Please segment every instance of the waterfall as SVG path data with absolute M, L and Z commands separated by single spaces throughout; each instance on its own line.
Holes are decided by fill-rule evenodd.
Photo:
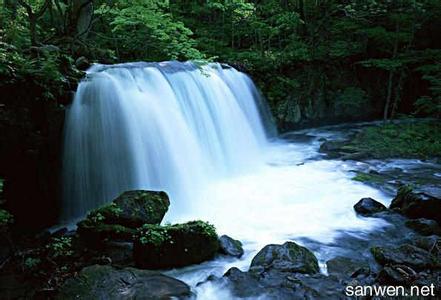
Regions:
M 136 63 L 112 65 L 95 65 L 88 70 L 86 78 L 80 83 L 73 102 L 66 114 L 63 167 L 63 191 L 62 220 L 67 221 L 81 217 L 89 211 L 110 201 L 124 191 L 136 189 L 165 190 L 172 199 L 171 209 L 175 212 L 187 209 L 193 192 L 213 180 L 248 170 L 263 162 L 263 151 L 274 128 L 271 124 L 269 111 L 249 77 L 233 68 L 213 63 L 201 67 L 189 62 L 164 62 L 160 63 Z

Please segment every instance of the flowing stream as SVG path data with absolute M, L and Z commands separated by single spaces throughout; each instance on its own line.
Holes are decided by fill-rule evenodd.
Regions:
M 380 219 L 358 218 L 351 207 L 362 197 L 372 197 L 387 205 L 389 197 L 381 192 L 352 180 L 350 163 L 334 160 L 323 160 L 318 152 L 319 138 L 338 138 L 338 133 L 331 130 L 312 130 L 304 141 L 292 142 L 277 138 L 268 109 L 249 77 L 235 69 L 217 64 L 198 66 L 191 63 L 165 62 L 161 63 L 138 63 L 109 66 L 97 65 L 88 70 L 86 79 L 80 83 L 74 102 L 67 113 L 63 172 L 64 182 L 63 220 L 67 221 L 82 217 L 88 211 L 110 201 L 125 190 L 138 189 L 165 190 L 171 197 L 171 206 L 164 222 L 174 223 L 197 219 L 208 221 L 216 226 L 219 234 L 227 234 L 244 242 L 245 255 L 240 259 L 221 257 L 206 263 L 167 272 L 191 285 L 200 299 L 226 299 L 230 297 L 228 290 L 209 283 L 196 286 L 210 275 L 220 276 L 232 265 L 246 271 L 253 256 L 265 245 L 293 240 L 302 244 L 306 238 L 328 245 L 343 231 L 362 237 L 367 232 L 388 225 Z M 325 273 L 324 262 L 339 250 L 324 250 L 315 251 Z

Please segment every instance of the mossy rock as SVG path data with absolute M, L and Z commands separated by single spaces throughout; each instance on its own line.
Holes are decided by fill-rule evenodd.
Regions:
M 89 219 L 102 221 L 107 224 L 117 224 L 131 228 L 137 228 L 145 224 L 160 224 L 170 204 L 168 196 L 165 192 L 161 192 L 141 190 L 126 191 L 109 204 L 91 212 L 88 217 Z
M 134 257 L 135 265 L 140 268 L 155 269 L 159 269 L 181 267 L 202 262 L 213 258 L 217 252 L 219 247 L 218 237 L 215 230 L 214 226 L 202 221 L 194 221 L 186 223 L 165 226 L 153 225 L 144 225 L 139 231 L 134 243 Z
M 261 250 L 258 253 L 253 259 L 251 263 L 251 269 L 255 269 L 274 270 L 284 272 L 310 274 L 314 274 L 319 272 L 319 268 L 318 261 L 314 254 L 307 248 L 300 246 L 293 242 L 287 242 L 282 245 L 271 244 L 266 246 Z
M 390 208 L 395 210 L 412 219 L 422 218 L 434 220 L 441 224 L 441 199 L 435 197 L 431 195 L 424 193 L 415 193 L 410 186 L 403 186 L 399 188 L 396 197 L 391 201 Z
M 153 299 L 189 299 L 192 295 L 190 287 L 183 282 L 156 272 L 144 270 L 139 270 L 132 268 L 118 269 L 110 266 L 92 265 L 81 270 L 78 276 L 68 279 L 60 289 L 56 299 Z
M 86 219 L 78 223 L 78 232 L 82 238 L 86 240 L 90 246 L 97 245 L 106 240 L 119 240 L 132 241 L 137 229 L 144 224 L 159 224 L 167 211 L 170 203 L 167 194 L 164 192 L 137 190 L 135 191 L 127 191 L 110 203 L 89 213 Z
M 82 238 L 87 242 L 89 246 L 94 245 L 106 240 L 119 240 L 132 241 L 136 233 L 136 229 L 131 228 L 127 227 L 117 224 L 107 224 L 100 222 L 94 222 L 88 219 L 87 219 L 78 223 L 78 227 L 77 231 Z

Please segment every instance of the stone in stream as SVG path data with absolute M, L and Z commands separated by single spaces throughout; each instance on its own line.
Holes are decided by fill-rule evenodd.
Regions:
M 105 240 L 120 240 L 131 241 L 136 233 L 136 229 L 144 224 L 159 224 L 167 211 L 170 203 L 167 194 L 164 192 L 138 190 L 125 192 L 110 203 L 89 213 L 86 219 L 78 223 L 78 232 L 82 238 L 86 240 L 89 246 L 99 244 Z
M 362 272 L 366 273 L 370 273 L 370 269 L 369 264 L 362 261 L 346 257 L 338 256 L 326 262 L 328 274 L 333 275 L 339 277 L 351 277 L 355 274 L 361 273 Z
M 239 258 L 244 254 L 244 251 L 242 247 L 242 243 L 238 240 L 236 240 L 226 235 L 222 235 L 219 239 L 219 252 L 223 254 Z
M 155 225 L 145 225 L 140 228 L 134 243 L 134 257 L 135 265 L 140 268 L 153 269 L 158 269 L 180 267 L 200 263 L 204 261 L 212 259 L 218 251 L 219 247 L 219 241 L 214 226 L 202 221 L 193 221 L 187 223 L 163 226 Z
M 435 235 L 430 235 L 432 236 L 425 236 L 418 238 L 416 238 L 413 242 L 414 245 L 427 251 L 428 251 L 434 255 L 438 255 L 440 254 L 441 246 L 441 239 L 440 237 Z
M 332 276 L 327 276 L 318 273 L 319 269 L 316 257 L 311 251 L 304 247 L 298 245 L 293 242 L 287 242 L 282 245 L 267 245 L 254 257 L 249 271 L 245 272 L 234 267 L 230 269 L 224 274 L 223 278 L 215 280 L 222 284 L 226 285 L 234 296 L 240 298 L 250 298 L 286 300 L 297 299 L 344 299 L 344 287 L 338 279 Z
M 319 268 L 317 259 L 311 251 L 304 247 L 300 246 L 293 242 L 286 242 L 282 245 L 271 244 L 266 246 L 256 254 L 251 263 L 250 269 L 254 269 L 275 270 L 283 272 L 301 273 L 308 274 L 314 274 L 319 272 Z
M 437 235 L 441 235 L 441 228 L 436 221 L 422 218 L 418 219 L 414 219 L 406 221 L 405 224 L 408 227 L 414 230 L 420 234 L 426 236 Z
M 378 212 L 379 212 L 383 211 L 387 209 L 383 204 L 371 198 L 363 198 L 357 202 L 354 206 L 354 210 L 359 214 L 363 216 L 370 216 Z
M 92 265 L 81 270 L 77 276 L 68 279 L 61 287 L 57 299 L 61 299 L 65 300 L 72 299 L 149 299 L 153 300 L 160 299 L 189 299 L 192 295 L 190 287 L 183 282 L 179 280 L 169 277 L 157 272 L 130 268 L 118 269 L 110 266 Z
M 429 252 L 425 250 L 409 244 L 404 244 L 398 247 L 372 247 L 371 252 L 377 262 L 384 266 L 389 264 L 396 265 L 404 265 L 409 267 L 417 271 L 429 269 L 434 269 L 440 267 L 439 263 L 433 255 Z
M 393 265 L 391 266 L 385 266 L 379 273 L 376 279 L 376 281 L 382 285 L 396 285 L 409 286 L 414 281 L 418 278 L 418 274 L 411 268 L 405 265 Z
M 104 219 L 102 220 L 107 224 L 117 224 L 131 228 L 137 228 L 145 224 L 160 224 L 170 204 L 168 196 L 165 192 L 161 192 L 141 190 L 126 191 L 109 204 L 92 212 L 91 217 L 101 214 Z
M 390 208 L 396 210 L 406 216 L 413 219 L 422 218 L 431 219 L 436 221 L 441 225 L 441 200 L 433 196 L 429 195 L 425 193 L 414 193 L 411 188 L 407 186 L 403 186 L 399 188 L 396 196 L 391 203 Z

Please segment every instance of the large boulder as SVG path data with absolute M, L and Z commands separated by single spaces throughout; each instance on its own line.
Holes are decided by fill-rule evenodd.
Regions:
M 126 191 L 109 204 L 94 211 L 90 215 L 92 218 L 98 215 L 102 215 L 104 223 L 109 224 L 117 224 L 132 228 L 137 228 L 145 224 L 160 224 L 170 204 L 168 196 L 165 192 L 161 192 L 141 190 L 136 190 L 132 191 Z
M 151 269 L 156 269 L 180 267 L 198 263 L 212 259 L 218 251 L 219 247 L 219 241 L 214 226 L 202 221 L 193 221 L 187 223 L 163 226 L 155 225 L 144 225 L 139 231 L 136 239 L 134 243 L 134 259 L 136 267 Z
M 154 300 L 161 299 L 184 299 L 192 297 L 190 287 L 183 282 L 156 272 L 136 269 L 132 268 L 119 269 L 109 266 L 93 265 L 83 269 L 77 276 L 67 280 L 60 289 L 57 299 L 150 299 Z
M 167 211 L 170 203 L 167 194 L 164 192 L 138 190 L 134 191 L 127 191 L 108 204 L 89 213 L 86 219 L 78 223 L 78 233 L 91 244 L 98 244 L 107 239 L 118 240 L 131 241 L 136 233 L 136 229 L 145 224 L 159 224 Z
M 440 266 L 436 259 L 432 254 L 425 250 L 409 244 L 404 244 L 398 247 L 375 247 L 371 248 L 371 252 L 378 263 L 382 265 L 404 265 L 412 268 L 417 271 L 436 268 Z
M 410 218 L 414 219 L 421 218 L 431 219 L 436 221 L 441 225 L 441 199 L 432 196 L 425 193 L 416 193 L 412 191 L 412 189 L 407 186 L 403 186 L 399 188 L 396 196 L 391 203 L 390 208 L 395 210 Z
M 314 274 L 319 272 L 319 268 L 317 259 L 311 251 L 304 247 L 300 246 L 293 242 L 286 242 L 282 245 L 271 244 L 266 246 L 261 250 L 258 253 L 253 259 L 251 263 L 251 269 L 275 270 L 283 272 L 301 273 L 308 274 Z
M 383 211 L 387 209 L 383 204 L 371 198 L 363 198 L 357 202 L 354 206 L 354 210 L 359 214 L 363 216 L 370 216 L 376 213 Z
M 242 243 L 241 242 L 230 237 L 226 235 L 222 235 L 219 239 L 219 243 L 220 249 L 219 247 L 219 252 L 223 254 L 239 258 L 244 254 L 244 251 L 242 247 Z

